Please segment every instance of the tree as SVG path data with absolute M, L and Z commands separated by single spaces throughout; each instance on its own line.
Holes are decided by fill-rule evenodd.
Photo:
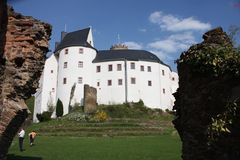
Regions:
M 58 99 L 56 107 L 56 116 L 59 117 L 63 116 L 63 104 L 61 100 L 59 99 Z

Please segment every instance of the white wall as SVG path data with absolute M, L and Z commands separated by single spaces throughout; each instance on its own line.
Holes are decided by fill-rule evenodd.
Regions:
M 35 96 L 34 115 L 34 121 L 37 121 L 36 116 L 37 113 L 41 113 L 45 111 L 48 111 L 48 105 L 55 105 L 56 103 L 56 95 L 57 77 L 57 67 L 58 65 L 57 60 L 54 54 L 53 53 L 46 61 L 44 67 L 44 69 L 41 76 L 39 88 L 38 88 L 36 93 Z
M 93 74 L 95 74 L 95 81 L 93 85 L 93 86 L 97 88 L 97 100 L 98 104 L 119 104 L 125 102 L 125 84 L 124 73 L 125 75 L 124 68 L 124 61 L 110 61 L 112 62 L 108 62 L 94 63 L 94 67 Z M 117 64 L 121 64 L 122 68 L 122 70 L 121 71 L 117 71 Z M 101 66 L 101 72 L 96 72 L 96 68 L 97 66 Z M 108 66 L 111 65 L 112 65 L 113 69 L 112 71 L 108 71 Z M 118 79 L 122 79 L 122 85 L 118 85 Z M 108 86 L 108 80 L 110 80 L 112 81 L 112 85 L 110 86 Z M 97 84 L 99 81 L 99 86 L 97 86 Z
M 127 95 L 127 102 L 138 102 L 141 98 L 147 107 L 154 108 L 160 108 L 164 110 L 168 108 L 169 110 L 173 106 L 172 85 L 172 78 L 171 80 L 172 73 L 168 66 L 153 62 L 139 61 L 127 61 L 127 94 L 125 88 L 125 68 L 124 61 L 111 61 L 109 62 L 104 62 L 94 63 L 93 75 L 95 75 L 93 86 L 97 88 L 97 100 L 99 104 L 117 104 L 124 103 L 126 99 L 125 98 L 125 92 Z M 117 71 L 117 64 L 122 64 L 122 71 Z M 97 65 L 101 67 L 101 72 L 96 72 Z M 108 71 L 108 65 L 112 65 L 113 69 L 112 71 Z M 135 78 L 136 82 L 135 84 L 131 84 L 131 78 Z M 122 79 L 123 82 L 122 85 L 118 85 L 118 79 Z M 131 69 L 131 63 L 135 63 L 135 69 Z M 112 85 L 108 87 L 108 80 L 112 80 Z M 144 71 L 141 71 L 140 66 L 144 66 Z M 148 72 L 148 67 L 150 67 L 152 71 Z M 148 81 L 151 81 L 151 86 L 148 85 Z M 177 74 L 173 74 L 175 77 L 177 80 Z M 162 70 L 164 70 L 164 75 L 162 75 Z M 166 91 L 163 94 L 163 88 Z M 97 85 L 99 81 L 99 87 Z
M 92 61 L 95 57 L 97 52 L 93 49 L 84 47 L 68 47 L 68 54 L 65 54 L 65 49 L 61 50 L 59 54 L 58 53 L 59 59 L 59 64 L 58 68 L 59 74 L 58 73 L 57 96 L 57 100 L 58 98 L 62 101 L 64 108 L 64 114 L 68 114 L 68 109 L 70 98 L 70 94 L 72 86 L 76 83 L 76 87 L 74 95 L 73 100 L 72 102 L 77 103 L 81 103 L 82 105 L 83 95 L 83 90 L 84 84 L 87 84 L 92 85 L 93 81 L 93 77 L 92 72 L 93 68 Z M 78 65 L 79 61 L 83 61 L 83 68 L 79 68 Z M 82 77 L 82 84 L 78 84 L 78 77 Z M 63 83 L 63 79 L 66 78 L 68 83 L 64 84 Z M 83 48 L 83 53 L 79 53 L 79 48 Z M 64 68 L 64 62 L 67 62 L 67 68 Z

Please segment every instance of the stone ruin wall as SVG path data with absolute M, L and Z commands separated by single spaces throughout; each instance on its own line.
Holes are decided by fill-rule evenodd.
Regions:
M 97 110 L 97 92 L 96 88 L 92 87 L 88 85 L 84 85 L 84 112 L 87 113 L 92 114 L 90 113 L 95 113 Z
M 11 7 L 7 7 L 5 0 L 0 2 L 0 22 L 1 26 L 0 37 L 0 63 L 0 88 L 1 92 L 0 97 L 0 159 L 4 159 L 11 143 L 14 137 L 25 120 L 28 115 L 28 110 L 24 100 L 28 99 L 34 92 L 38 85 L 38 81 L 42 72 L 46 56 L 45 56 L 48 51 L 48 43 L 51 33 L 51 26 L 48 24 L 35 19 L 29 16 L 24 16 L 15 12 Z
M 193 65 L 197 60 L 192 63 L 178 63 L 179 87 L 175 95 L 176 100 L 174 108 L 176 112 L 176 118 L 173 122 L 179 134 L 182 141 L 182 156 L 183 160 L 235 160 L 240 159 L 240 128 L 239 119 L 240 113 L 236 112 L 235 117 L 237 121 L 232 121 L 230 133 L 226 132 L 213 141 L 209 140 L 209 126 L 211 126 L 212 118 L 215 118 L 219 115 L 223 115 L 225 113 L 226 106 L 228 102 L 240 98 L 240 76 L 235 72 L 226 72 L 220 76 L 215 76 L 210 72 L 211 67 L 200 73 L 193 69 L 200 70 L 203 65 L 197 67 Z M 206 51 L 205 48 L 210 48 L 216 51 L 219 47 L 228 48 L 232 48 L 231 40 L 230 40 L 225 32 L 220 28 L 216 28 L 204 34 L 203 37 L 204 41 L 202 43 L 191 46 L 188 51 L 181 54 L 180 61 L 192 56 L 192 57 L 196 57 L 200 54 L 206 55 L 211 53 Z M 238 58 L 238 64 L 234 67 L 228 69 L 231 70 L 240 70 L 240 62 Z M 235 59 L 223 60 L 230 65 L 235 64 Z M 223 62 L 217 62 L 217 64 Z

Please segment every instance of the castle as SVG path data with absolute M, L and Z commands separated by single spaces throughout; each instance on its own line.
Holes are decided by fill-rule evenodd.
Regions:
M 162 62 L 156 55 L 144 50 L 134 50 L 128 49 L 128 47 L 120 44 L 112 46 L 110 50 L 97 50 L 94 46 L 91 27 L 77 31 L 68 33 L 62 32 L 60 43 L 56 43 L 55 53 L 46 60 L 45 67 L 39 82 L 39 87 L 35 94 L 34 117 L 34 121 L 37 122 L 36 115 L 37 113 L 41 113 L 48 110 L 48 105 L 56 105 L 56 102 L 59 98 L 62 102 L 64 107 L 64 114 L 68 114 L 69 104 L 73 105 L 77 103 L 83 105 L 84 84 L 97 88 L 97 104 L 119 104 L 127 102 L 137 102 L 141 99 L 148 108 L 172 109 L 175 100 L 172 94 L 175 92 L 178 87 L 178 74 L 172 71 L 170 67 Z M 70 103 L 70 95 L 74 85 L 74 92 Z

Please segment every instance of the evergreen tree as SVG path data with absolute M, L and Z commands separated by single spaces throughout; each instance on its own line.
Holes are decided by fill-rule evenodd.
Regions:
M 63 116 L 63 104 L 61 100 L 59 99 L 58 99 L 56 107 L 56 116 L 59 117 Z

